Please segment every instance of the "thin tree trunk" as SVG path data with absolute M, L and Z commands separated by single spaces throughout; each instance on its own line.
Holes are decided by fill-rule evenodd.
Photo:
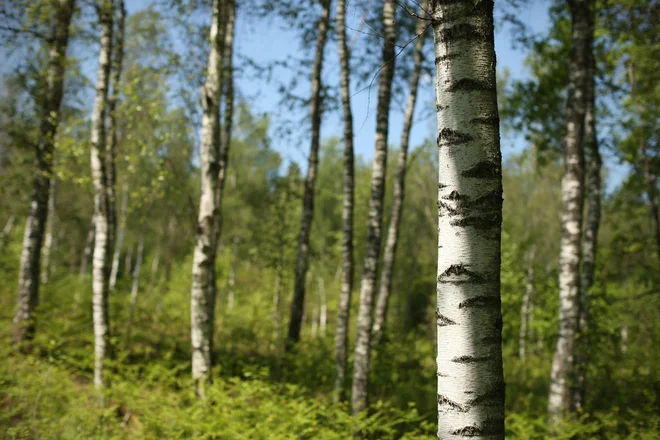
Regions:
M 219 106 L 221 95 L 221 59 L 222 21 L 221 12 L 223 4 L 222 0 L 214 0 L 212 8 L 212 24 L 210 30 L 210 49 L 208 63 L 208 75 L 205 84 L 202 88 L 202 104 L 203 112 L 201 136 L 201 155 L 200 159 L 201 177 L 201 193 L 192 274 L 191 307 L 192 376 L 195 383 L 195 390 L 198 397 L 205 398 L 205 385 L 211 382 L 213 323 L 213 307 L 215 300 L 209 296 L 216 290 L 211 287 L 215 283 L 216 237 L 217 202 L 219 158 Z
M 124 183 L 122 191 L 123 193 L 120 209 L 120 215 L 119 222 L 117 226 L 117 233 L 116 240 L 114 243 L 115 248 L 113 254 L 113 258 L 109 284 L 110 291 L 114 291 L 116 285 L 119 268 L 119 263 L 121 255 L 121 251 L 124 241 L 128 199 L 129 193 L 128 184 Z
M 238 242 L 238 237 L 234 236 L 232 240 L 232 244 L 230 264 L 229 271 L 228 282 L 227 311 L 231 311 L 234 307 L 235 295 L 234 288 L 235 290 L 235 267 L 236 257 Z
M 327 327 L 327 310 L 326 295 L 324 283 L 323 278 L 318 278 L 320 302 L 319 311 L 319 330 L 321 338 L 325 338 Z
M 124 47 L 125 18 L 126 14 L 124 0 L 116 0 L 116 9 L 117 13 L 116 22 L 116 30 L 115 39 L 113 47 L 113 56 L 111 70 L 111 85 L 112 91 L 108 99 L 108 105 L 107 109 L 108 123 L 106 146 L 108 217 L 108 250 L 112 249 L 116 239 L 117 228 L 116 207 L 116 188 L 117 126 L 116 109 L 120 93 L 120 81 L 122 70 Z M 110 290 L 114 290 L 114 284 L 111 284 Z M 114 267 L 114 257 L 113 259 L 113 269 Z
M 394 266 L 396 254 L 405 193 L 406 164 L 410 133 L 412 126 L 423 55 L 424 37 L 426 26 L 426 20 L 419 20 L 416 27 L 416 32 L 419 36 L 416 41 L 414 57 L 414 65 L 410 83 L 410 92 L 404 116 L 404 122 L 398 158 L 393 194 L 393 200 L 391 216 L 383 258 L 383 264 L 372 332 L 374 344 L 378 344 L 382 337 L 386 321 Z M 420 16 L 424 16 L 425 6 L 420 9 Z
M 130 344 L 133 323 L 135 314 L 139 289 L 140 272 L 143 261 L 144 249 L 145 233 L 142 232 L 139 239 L 137 250 L 136 263 L 132 275 L 132 283 L 129 308 L 129 313 L 126 334 L 126 345 Z
M 42 268 L 41 277 L 41 282 L 45 284 L 48 282 L 51 269 L 51 257 L 53 249 L 54 239 L 53 233 L 54 227 L 54 223 L 56 216 L 55 207 L 55 191 L 56 181 L 54 172 L 50 180 L 47 221 L 45 238 L 44 243 Z
M 91 261 L 94 248 L 95 227 L 95 219 L 93 214 L 90 225 L 81 257 L 80 268 L 79 274 L 81 282 L 86 272 L 87 274 L 88 267 Z
M 642 156 L 644 180 L 647 186 L 647 196 L 649 200 L 651 217 L 654 223 L 656 246 L 656 251 L 660 263 L 660 210 L 657 198 L 657 190 L 654 176 L 651 170 L 650 159 L 645 138 L 645 123 L 643 115 L 644 109 L 637 95 L 635 85 L 633 65 L 630 61 L 628 67 L 628 76 L 631 89 L 631 95 L 640 115 L 640 152 Z
M 0 234 L 0 249 L 4 248 L 5 245 L 13 229 L 16 217 L 15 215 L 11 215 L 8 219 L 1 233 Z
M 582 263 L 578 333 L 575 367 L 576 374 L 573 401 L 573 409 L 578 412 L 583 412 L 586 395 L 586 376 L 589 359 L 588 355 L 589 351 L 590 290 L 594 282 L 596 263 L 597 247 L 601 213 L 601 180 L 600 176 L 602 160 L 600 155 L 596 127 L 596 65 L 593 42 L 595 22 L 595 13 L 591 13 L 590 18 L 589 43 L 587 55 L 588 59 L 587 88 L 584 137 L 588 154 L 587 177 L 587 214 L 582 247 Z
M 573 0 L 569 2 L 572 22 L 571 47 L 569 58 L 569 92 L 566 110 L 566 132 L 564 142 L 564 174 L 562 180 L 562 232 L 560 249 L 559 301 L 559 334 L 553 359 L 548 408 L 550 426 L 555 427 L 572 406 L 572 385 L 574 370 L 575 343 L 578 323 L 580 288 L 581 237 L 583 216 L 584 176 L 584 155 L 583 148 L 584 120 L 587 97 L 588 49 L 591 0 Z
M 374 295 L 381 241 L 383 204 L 387 163 L 387 145 L 392 82 L 395 62 L 395 42 L 396 38 L 395 15 L 396 6 L 394 0 L 385 0 L 383 10 L 383 38 L 382 63 L 378 91 L 378 103 L 376 119 L 375 152 L 372 167 L 370 204 L 365 254 L 361 284 L 357 328 L 357 337 L 354 358 L 354 371 L 352 387 L 352 411 L 354 415 L 365 409 L 368 404 L 368 388 L 370 344 Z
M 337 0 L 337 24 L 339 55 L 341 72 L 340 79 L 343 115 L 344 134 L 343 195 L 342 224 L 342 272 L 341 291 L 338 305 L 335 356 L 336 375 L 334 389 L 334 401 L 338 402 L 344 398 L 345 376 L 348 348 L 348 333 L 354 273 L 353 242 L 354 192 L 354 174 L 353 119 L 350 98 L 350 56 L 346 40 L 346 0 Z
M 160 247 L 158 247 L 155 252 L 151 263 L 149 282 L 149 286 L 153 286 L 156 282 L 158 271 L 160 260 Z
M 321 78 L 325 46 L 330 16 L 329 10 L 330 6 L 330 0 L 321 0 L 322 11 L 317 28 L 317 39 L 311 79 L 312 86 L 310 107 L 311 123 L 311 142 L 308 163 L 307 175 L 304 184 L 304 191 L 302 203 L 302 209 L 295 270 L 294 285 L 294 293 L 290 313 L 290 320 L 288 332 L 288 346 L 291 347 L 299 341 L 304 307 L 305 285 L 309 262 L 309 241 L 314 212 L 314 200 L 315 184 L 318 166 L 322 105 L 322 87 Z
M 312 339 L 316 339 L 316 338 L 318 334 L 319 314 L 319 310 L 318 297 L 316 302 L 315 300 L 312 308 L 311 329 L 311 335 Z
M 92 300 L 95 341 L 95 355 L 94 384 L 96 389 L 101 389 L 105 386 L 104 373 L 105 365 L 109 350 L 110 334 L 108 310 L 109 252 L 109 212 L 105 120 L 108 103 L 108 90 L 112 49 L 114 4 L 114 0 L 107 0 L 98 8 L 101 27 L 101 34 L 99 60 L 94 107 L 92 115 L 91 148 L 91 166 L 92 178 L 95 188 L 94 207 L 95 241 L 93 255 L 93 271 L 92 278 L 93 296 Z
M 43 98 L 40 117 L 39 138 L 36 150 L 35 169 L 32 181 L 32 190 L 29 214 L 26 223 L 23 245 L 20 261 L 17 312 L 14 318 L 13 341 L 18 343 L 32 338 L 35 330 L 34 311 L 38 304 L 40 260 L 48 209 L 49 188 L 52 169 L 55 136 L 57 132 L 61 101 L 62 101 L 66 53 L 69 41 L 69 30 L 75 4 L 73 0 L 59 0 L 54 2 L 55 16 L 52 39 L 49 43 L 49 49 L 45 96 Z
M 448 2 L 434 0 L 430 6 L 434 37 L 436 76 L 436 103 L 438 122 L 438 255 L 437 278 L 437 380 L 438 440 L 467 437 L 492 440 L 504 439 L 504 382 L 502 360 L 502 324 L 500 286 L 502 199 L 502 172 L 496 85 L 496 63 L 494 45 L 493 2 L 465 0 Z
M 137 298 L 139 289 L 139 283 L 141 267 L 143 262 L 144 248 L 145 235 L 144 231 L 140 236 L 137 249 L 137 253 L 135 266 L 133 270 L 132 277 L 132 284 L 130 300 L 131 309 L 133 309 L 137 302 Z
M 533 299 L 532 298 L 534 291 L 534 265 L 535 245 L 532 245 L 528 251 L 525 260 L 527 266 L 524 279 L 525 287 L 525 292 L 523 298 L 521 309 L 521 323 L 519 331 L 519 358 L 524 361 L 526 354 L 526 343 L 529 325 L 531 321 L 530 315 L 533 309 L 532 303 Z

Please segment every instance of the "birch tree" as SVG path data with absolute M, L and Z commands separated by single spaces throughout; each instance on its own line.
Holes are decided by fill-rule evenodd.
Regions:
M 95 229 L 94 238 L 92 285 L 93 295 L 92 299 L 95 343 L 94 387 L 101 390 L 105 385 L 104 370 L 110 342 L 110 335 L 108 309 L 109 251 L 109 217 L 108 184 L 106 146 L 106 135 L 105 118 L 108 107 L 108 91 L 112 53 L 113 31 L 114 0 L 105 0 L 97 6 L 101 28 L 100 46 L 95 97 L 91 125 L 91 173 L 95 191 L 94 198 L 94 225 Z
M 375 152 L 372 165 L 371 188 L 365 255 L 361 285 L 357 327 L 357 335 L 354 359 L 354 371 L 352 387 L 352 413 L 356 414 L 366 409 L 368 402 L 368 385 L 373 304 L 381 241 L 383 204 L 387 163 L 387 146 L 392 82 L 394 73 L 396 33 L 395 16 L 396 7 L 394 0 L 384 0 L 382 22 L 383 26 L 382 33 L 383 37 L 382 62 L 378 90 L 378 103 L 376 119 Z
M 345 382 L 345 371 L 347 362 L 349 317 L 354 275 L 353 240 L 354 194 L 354 174 L 353 119 L 350 98 L 350 55 L 346 39 L 346 0 L 338 0 L 336 13 L 340 67 L 340 82 L 344 128 L 343 129 L 344 153 L 343 176 L 342 238 L 342 275 L 341 288 L 337 316 L 337 324 L 335 350 L 335 361 L 336 375 L 334 389 L 334 401 L 336 402 L 342 399 Z
M 38 302 L 41 252 L 48 213 L 50 181 L 53 169 L 54 142 L 58 127 L 63 90 L 63 82 L 65 69 L 66 53 L 69 42 L 70 25 L 75 5 L 75 0 L 58 0 L 53 2 L 54 16 L 52 35 L 48 43 L 48 64 L 45 81 L 46 89 L 42 99 L 40 111 L 39 137 L 36 147 L 36 155 L 29 211 L 24 234 L 23 247 L 20 259 L 17 313 L 14 318 L 13 341 L 17 343 L 31 339 L 35 330 L 34 312 Z
M 308 163 L 307 173 L 304 183 L 304 190 L 302 202 L 302 210 L 294 278 L 294 290 L 290 313 L 290 318 L 287 341 L 289 347 L 299 341 L 304 308 L 305 290 L 305 285 L 309 262 L 310 233 L 314 214 L 314 195 L 318 164 L 322 106 L 321 100 L 322 88 L 321 77 L 326 39 L 329 26 L 329 15 L 330 0 L 321 0 L 322 10 L 317 27 L 317 36 L 314 61 L 312 66 L 310 111 L 311 123 L 311 142 Z
M 41 274 L 41 282 L 45 284 L 49 279 L 51 268 L 51 259 L 54 246 L 54 223 L 56 215 L 55 208 L 56 210 L 55 198 L 56 194 L 55 190 L 56 186 L 55 172 L 50 178 L 50 184 L 48 202 L 48 209 L 46 229 L 43 253 L 43 260 Z
M 524 280 L 525 287 L 525 291 L 522 302 L 521 309 L 521 322 L 519 332 L 519 359 L 524 360 L 526 356 L 526 345 L 528 330 L 531 323 L 531 315 L 533 311 L 533 298 L 534 288 L 534 267 L 535 245 L 531 245 L 526 254 L 525 259 L 526 268 Z
M 116 240 L 114 244 L 115 249 L 114 250 L 109 282 L 109 288 L 112 292 L 115 289 L 116 285 L 119 268 L 119 264 L 121 255 L 121 250 L 123 246 L 127 216 L 127 210 L 129 190 L 126 181 L 123 186 L 122 193 L 123 193 L 120 208 L 119 220 L 117 226 L 117 231 Z
M 383 263 L 372 331 L 375 344 L 381 339 L 387 317 L 388 305 L 392 287 L 392 278 L 399 236 L 399 231 L 403 209 L 407 161 L 410 133 L 412 126 L 418 86 L 421 72 L 426 25 L 426 20 L 418 20 L 416 28 L 417 40 L 415 46 L 413 71 L 410 80 L 410 90 L 407 104 L 404 115 L 404 121 L 397 163 L 393 193 L 393 202 L 383 258 Z M 420 11 L 420 16 L 424 16 L 424 6 Z
M 209 286 L 215 282 L 216 232 L 219 155 L 219 111 L 221 92 L 221 63 L 222 19 L 221 14 L 223 4 L 222 0 L 214 0 L 212 7 L 212 22 L 210 30 L 210 46 L 206 81 L 202 89 L 202 121 L 200 154 L 201 192 L 197 223 L 196 240 L 193 259 L 191 301 L 192 375 L 198 397 L 205 398 L 205 385 L 211 382 L 213 311 L 214 299 L 208 296 L 215 291 Z
M 569 90 L 566 108 L 566 130 L 564 140 L 564 173 L 562 179 L 562 228 L 560 249 L 559 300 L 559 332 L 552 365 L 548 410 L 551 425 L 556 425 L 559 421 L 571 408 L 575 353 L 575 343 L 578 321 L 580 290 L 580 261 L 583 212 L 584 178 L 583 135 L 587 97 L 588 49 L 590 38 L 590 17 L 592 4 L 591 0 L 569 0 L 569 5 L 572 23 L 569 62 Z
M 497 439 L 504 439 L 504 384 L 502 358 L 500 281 L 502 201 L 502 178 L 494 44 L 493 1 L 476 2 L 470 0 L 451 2 L 431 1 L 431 13 L 435 49 L 439 171 L 438 180 L 438 215 L 437 318 L 438 439 L 467 437 Z

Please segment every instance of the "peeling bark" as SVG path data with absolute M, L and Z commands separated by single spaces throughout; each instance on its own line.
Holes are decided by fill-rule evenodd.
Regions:
M 38 304 L 41 251 L 48 212 L 48 203 L 54 151 L 54 140 L 57 132 L 63 91 L 66 53 L 69 42 L 70 25 L 75 5 L 75 0 L 59 0 L 54 2 L 55 16 L 52 38 L 49 42 L 49 48 L 45 95 L 40 110 L 39 138 L 36 148 L 35 168 L 32 180 L 32 191 L 29 211 L 24 234 L 23 247 L 20 259 L 17 312 L 13 320 L 13 342 L 17 343 L 29 340 L 33 337 L 35 329 L 34 312 Z
M 294 292 L 290 312 L 290 318 L 287 342 L 289 348 L 299 341 L 304 307 L 306 277 L 309 263 L 309 240 L 314 212 L 314 195 L 318 164 L 322 106 L 321 100 L 322 90 L 321 76 L 323 64 L 324 52 L 329 24 L 329 16 L 330 0 L 321 0 L 322 11 L 317 28 L 317 38 L 311 78 L 312 87 L 310 105 L 311 127 L 311 142 L 308 163 L 307 174 L 304 184 L 304 191 L 302 203 L 302 210 L 294 279 Z
M 500 286 L 502 199 L 502 172 L 496 85 L 496 63 L 494 45 L 493 2 L 486 0 L 476 3 L 470 0 L 450 1 L 433 0 L 431 9 L 436 65 L 436 104 L 438 120 L 438 255 L 437 278 L 437 382 L 438 439 L 470 437 L 489 440 L 504 439 L 504 383 L 502 359 L 502 324 Z
M 376 119 L 375 152 L 372 165 L 371 190 L 364 265 L 363 266 L 357 326 L 357 335 L 354 359 L 354 371 L 352 387 L 352 412 L 354 416 L 368 407 L 368 387 L 373 304 L 381 241 L 383 204 L 387 163 L 387 146 L 392 81 L 394 72 L 396 35 L 395 14 L 396 8 L 394 0 L 385 0 L 383 10 L 383 35 L 382 66 L 380 74 L 378 92 L 378 103 Z

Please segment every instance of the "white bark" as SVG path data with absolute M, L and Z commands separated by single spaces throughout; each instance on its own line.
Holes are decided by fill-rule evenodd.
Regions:
M 586 98 L 586 79 L 588 67 L 587 50 L 589 35 L 589 19 L 591 0 L 569 0 L 572 21 L 571 48 L 569 60 L 569 94 L 566 110 L 566 132 L 564 142 L 564 174 L 562 178 L 562 230 L 560 250 L 559 301 L 559 332 L 552 365 L 548 409 L 550 426 L 555 426 L 572 407 L 572 399 L 571 384 L 574 378 L 574 370 L 575 342 L 578 324 L 580 279 L 580 263 L 584 189 L 583 174 L 583 141 Z
M 143 262 L 144 248 L 145 235 L 146 234 L 142 233 L 139 240 L 138 244 L 136 262 L 133 272 L 132 277 L 132 283 L 131 294 L 130 298 L 131 310 L 133 310 L 136 303 L 139 290 L 139 283 L 141 267 Z
M 84 276 L 87 272 L 88 267 L 91 261 L 92 256 L 94 247 L 95 227 L 95 220 L 93 215 L 92 217 L 85 243 L 81 256 L 80 265 L 80 269 L 79 273 L 81 282 Z
M 431 14 L 434 37 L 436 73 L 436 101 L 438 128 L 437 142 L 439 155 L 438 200 L 437 331 L 438 439 L 464 438 L 504 439 L 504 384 L 501 343 L 500 256 L 502 209 L 502 179 L 496 87 L 493 15 L 493 1 L 474 2 L 470 0 L 444 2 L 432 1 Z
M 48 282 L 51 271 L 51 260 L 54 244 L 54 237 L 53 233 L 54 227 L 54 222 L 56 217 L 55 206 L 55 192 L 56 180 L 54 174 L 51 177 L 50 182 L 46 231 L 44 243 L 42 268 L 41 275 L 41 282 L 45 284 Z
M 219 106 L 221 94 L 221 57 L 222 0 L 214 0 L 212 8 L 212 22 L 210 30 L 210 49 L 208 61 L 208 72 L 206 82 L 202 89 L 202 101 L 203 115 L 202 120 L 200 158 L 201 180 L 201 191 L 195 249 L 194 248 L 191 299 L 192 376 L 195 383 L 195 391 L 199 397 L 205 398 L 205 385 L 211 382 L 213 323 L 213 306 L 216 299 L 209 297 L 216 292 L 212 285 L 215 281 L 216 238 L 217 201 L 219 157 Z
M 8 219 L 1 233 L 0 234 L 0 249 L 2 249 L 8 240 L 12 230 L 13 230 L 14 225 L 16 217 L 15 215 L 11 215 Z
M 357 335 L 354 359 L 354 371 L 352 387 L 352 413 L 356 414 L 366 409 L 368 402 L 368 387 L 373 304 L 382 232 L 382 216 L 387 164 L 387 146 L 392 81 L 394 72 L 396 35 L 395 20 L 396 7 L 394 0 L 385 0 L 383 10 L 383 35 L 382 66 L 379 80 L 377 113 L 376 118 L 375 151 L 372 167 L 371 186 L 371 194 L 369 204 L 369 214 L 364 264 L 360 292 L 360 300 L 357 325 Z
M 320 277 L 318 281 L 319 287 L 320 304 L 319 309 L 319 326 L 320 335 L 323 339 L 326 335 L 327 323 L 327 310 L 326 295 L 324 283 L 323 279 Z
M 101 25 L 101 33 L 99 59 L 94 107 L 92 114 L 91 149 L 91 171 L 95 190 L 94 203 L 94 222 L 95 226 L 93 260 L 92 286 L 93 294 L 92 298 L 95 345 L 94 385 L 98 389 L 103 388 L 105 383 L 104 370 L 109 348 L 110 338 L 108 307 L 108 284 L 109 276 L 108 255 L 109 251 L 108 230 L 109 219 L 108 186 L 106 163 L 106 147 L 105 118 L 107 110 L 108 91 L 112 46 L 114 0 L 106 0 L 99 8 L 99 17 Z

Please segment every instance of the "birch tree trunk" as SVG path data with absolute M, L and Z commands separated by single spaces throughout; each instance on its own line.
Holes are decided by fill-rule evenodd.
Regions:
M 11 215 L 8 219 L 1 233 L 0 234 L 0 249 L 2 249 L 5 245 L 13 229 L 16 217 L 15 215 Z
M 228 285 L 227 308 L 228 312 L 232 310 L 234 305 L 235 295 L 234 289 L 235 287 L 235 264 L 237 252 L 238 241 L 238 237 L 234 236 L 232 240 L 232 246 L 230 264 L 229 270 Z
M 526 354 L 526 343 L 528 331 L 528 328 L 531 323 L 530 315 L 533 310 L 532 302 L 532 298 L 534 290 L 534 265 L 535 245 L 532 245 L 528 251 L 525 260 L 527 268 L 526 269 L 524 283 L 525 281 L 525 292 L 523 298 L 521 309 L 521 323 L 519 331 L 519 356 L 520 360 L 524 361 Z
M 94 248 L 95 226 L 95 219 L 93 214 L 90 224 L 83 251 L 81 256 L 79 276 L 81 281 L 86 273 L 91 260 Z
M 143 231 L 140 237 L 137 250 L 136 263 L 133 271 L 132 278 L 132 282 L 131 295 L 130 299 L 131 309 L 133 309 L 136 303 L 139 289 L 139 282 L 141 267 L 143 262 L 144 248 L 145 235 Z
M 43 258 L 41 276 L 41 282 L 45 284 L 48 282 L 51 269 L 51 257 L 53 249 L 54 239 L 53 233 L 56 214 L 55 209 L 55 191 L 56 181 L 54 172 L 50 180 L 49 196 L 48 201 L 48 209 L 46 231 L 44 243 Z
M 160 261 L 160 253 L 161 255 L 160 247 L 157 247 L 151 262 L 150 274 L 149 279 L 149 285 L 154 286 L 157 282 L 157 277 Z
M 464 438 L 504 439 L 504 385 L 501 342 L 502 321 L 500 291 L 500 255 L 502 208 L 502 181 L 496 82 L 496 63 L 494 47 L 493 2 L 465 0 L 448 2 L 433 0 L 431 10 L 435 52 L 439 166 L 438 187 L 438 222 L 437 317 L 438 439 Z
M 368 404 L 369 354 L 374 295 L 381 241 L 382 217 L 387 161 L 387 142 L 392 81 L 394 72 L 396 31 L 395 26 L 395 0 L 385 0 L 383 10 L 383 34 L 382 66 L 380 74 L 378 92 L 378 103 L 376 119 L 375 152 L 372 167 L 370 204 L 364 264 L 361 284 L 357 328 L 357 335 L 354 359 L 354 371 L 352 387 L 352 411 L 354 415 L 365 409 Z
M 119 263 L 121 255 L 121 250 L 123 246 L 127 213 L 127 207 L 129 191 L 127 183 L 124 183 L 122 191 L 123 193 L 120 210 L 120 216 L 117 228 L 117 233 L 116 240 L 114 243 L 115 248 L 113 254 L 113 258 L 110 276 L 109 285 L 110 292 L 115 290 L 119 267 Z
M 208 75 L 205 84 L 202 88 L 202 105 L 203 111 L 200 148 L 201 190 L 192 275 L 191 306 L 192 375 L 195 385 L 195 390 L 198 397 L 205 398 L 205 385 L 211 382 L 213 311 L 214 299 L 209 296 L 216 290 L 209 286 L 215 282 L 216 232 L 219 155 L 219 106 L 221 95 L 221 21 L 222 0 L 214 0 L 212 8 L 212 24 L 210 30 L 210 49 L 208 61 Z
M 583 142 L 588 63 L 589 20 L 591 0 L 571 0 L 569 3 L 572 23 L 571 40 L 571 49 L 569 57 L 569 91 L 566 109 L 566 132 L 564 142 L 564 174 L 562 178 L 562 229 L 560 250 L 559 301 L 559 333 L 552 364 L 551 381 L 548 406 L 549 424 L 554 427 L 572 407 L 572 384 L 574 377 L 575 342 L 577 330 L 579 308 L 581 236 L 583 216 L 584 172 Z
M 117 13 L 116 22 L 116 30 L 115 39 L 113 47 L 113 56 L 111 70 L 111 84 L 112 92 L 109 97 L 107 110 L 108 116 L 108 124 L 106 145 L 106 149 L 108 216 L 108 250 L 112 249 L 116 239 L 117 230 L 116 207 L 116 169 L 117 147 L 117 127 L 116 108 L 120 93 L 120 81 L 122 70 L 124 46 L 125 20 L 126 13 L 124 0 L 116 0 L 116 9 Z M 114 283 L 110 283 L 110 290 L 114 290 Z M 114 270 L 114 255 L 112 265 Z M 116 272 L 115 274 L 115 284 L 116 282 Z
M 337 0 L 337 25 L 340 66 L 340 82 L 342 102 L 344 130 L 343 134 L 344 148 L 343 183 L 342 234 L 342 275 L 341 288 L 337 316 L 337 325 L 335 347 L 335 360 L 336 374 L 333 398 L 336 403 L 344 398 L 345 372 L 347 363 L 348 343 L 348 333 L 354 273 L 353 241 L 354 193 L 354 174 L 353 119 L 350 98 L 350 56 L 346 40 L 346 0 Z
M 32 180 L 32 191 L 29 212 L 26 224 L 20 261 L 17 312 L 14 318 L 13 341 L 17 343 L 31 339 L 34 333 L 35 325 L 33 313 L 38 303 L 41 247 L 43 243 L 45 224 L 47 219 L 49 191 L 54 149 L 54 140 L 57 132 L 61 102 L 62 100 L 66 53 L 69 41 L 69 30 L 76 0 L 59 0 L 54 2 L 55 16 L 52 38 L 49 42 L 49 49 L 45 96 L 43 98 L 40 117 L 39 138 L 36 149 L 35 169 Z
M 304 191 L 302 203 L 302 210 L 294 279 L 294 293 L 290 313 L 290 319 L 287 342 L 289 347 L 299 341 L 304 308 L 305 284 L 309 261 L 309 240 L 314 211 L 314 196 L 318 162 L 322 106 L 321 99 L 322 90 L 321 77 L 326 39 L 329 26 L 329 16 L 330 0 L 321 0 L 322 11 L 317 28 L 317 39 L 311 79 L 312 87 L 310 107 L 311 123 L 311 142 L 308 163 L 307 175 L 304 184 Z
M 419 20 L 416 27 L 416 34 L 419 35 L 415 44 L 414 65 L 410 83 L 410 92 L 404 116 L 404 122 L 399 152 L 394 185 L 392 211 L 383 258 L 383 264 L 372 332 L 374 344 L 378 344 L 382 337 L 386 320 L 396 253 L 405 192 L 406 164 L 410 133 L 412 126 L 423 55 L 424 37 L 426 26 L 426 20 Z M 425 6 L 420 9 L 420 16 L 424 16 Z
M 95 355 L 94 384 L 97 389 L 101 389 L 105 386 L 104 369 L 109 350 L 110 334 L 108 310 L 109 252 L 109 221 L 108 180 L 107 171 L 105 119 L 108 103 L 108 90 L 112 49 L 113 31 L 114 0 L 106 0 L 98 8 L 101 27 L 101 35 L 95 99 L 91 125 L 91 165 L 92 179 L 95 187 L 94 210 L 95 236 L 94 241 L 92 282 L 93 292 L 93 316 L 95 340 Z
M 587 214 L 582 245 L 582 264 L 579 312 L 577 349 L 575 366 L 576 374 L 573 401 L 574 411 L 583 412 L 586 393 L 586 376 L 588 364 L 589 341 L 590 301 L 589 296 L 591 287 L 594 283 L 598 237 L 601 213 L 601 180 L 600 176 L 602 160 L 600 155 L 596 127 L 596 101 L 595 90 L 596 66 L 593 41 L 595 24 L 595 14 L 593 11 L 590 15 L 589 44 L 587 54 L 588 60 L 588 69 L 586 83 L 585 133 L 584 139 L 588 156 L 587 173 Z

